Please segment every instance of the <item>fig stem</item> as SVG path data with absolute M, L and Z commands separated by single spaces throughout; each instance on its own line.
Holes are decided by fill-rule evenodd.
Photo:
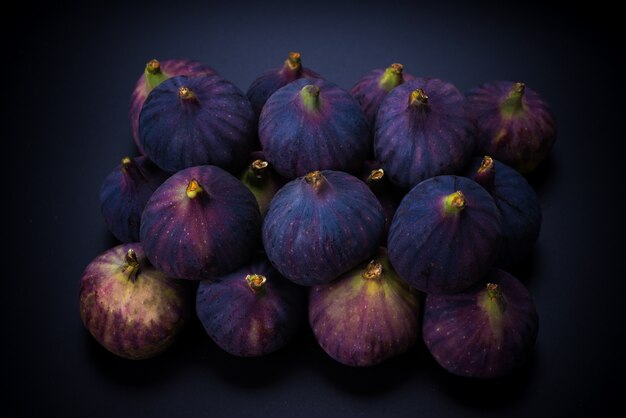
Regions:
M 504 117 L 511 117 L 523 111 L 523 97 L 525 89 L 525 84 L 520 82 L 515 82 L 511 88 L 506 98 L 501 102 L 500 107 L 501 112 Z
M 302 103 L 306 110 L 310 112 L 314 112 L 318 110 L 320 106 L 320 97 L 319 99 L 320 92 L 320 88 L 315 85 L 306 85 L 301 89 L 300 94 L 300 98 Z
M 399 63 L 392 63 L 389 67 L 385 69 L 379 80 L 379 87 L 387 92 L 391 90 L 404 82 L 403 75 L 403 65 Z
M 189 183 L 186 189 L 186 193 L 187 197 L 191 199 L 195 199 L 197 196 L 203 192 L 203 189 L 195 178 L 189 182 Z
M 262 290 L 267 280 L 265 276 L 257 274 L 250 274 L 252 275 L 247 275 L 245 279 L 249 288 L 256 294 Z
M 368 280 L 375 280 L 379 279 L 382 275 L 383 269 L 382 264 L 375 260 L 371 260 L 368 264 L 363 271 L 362 278 Z
M 460 212 L 464 209 L 466 204 L 464 196 L 462 192 L 458 190 L 448 195 L 443 198 L 443 202 L 444 212 L 451 215 L 456 214 Z
M 504 312 L 506 309 L 506 302 L 502 293 L 501 287 L 496 284 L 492 283 L 487 283 L 486 287 L 487 297 L 490 302 L 495 302 L 500 310 L 500 312 Z
M 197 102 L 197 98 L 193 91 L 187 87 L 186 86 L 183 86 L 179 87 L 178 92 L 180 98 L 185 101 L 192 101 Z
M 125 156 L 121 161 L 121 169 L 123 174 L 135 179 L 138 180 L 142 179 L 145 180 L 146 178 L 144 174 L 140 168 L 131 157 Z
M 146 81 L 147 93 L 151 91 L 168 78 L 168 76 L 162 72 L 160 64 L 156 59 L 153 59 L 147 63 L 144 72 Z
M 130 248 L 125 256 L 125 263 L 122 268 L 122 272 L 127 276 L 130 281 L 136 281 L 139 270 L 139 262 L 134 249 Z
M 325 183 L 325 179 L 321 172 L 318 170 L 310 172 L 309 173 L 305 175 L 305 181 L 317 192 L 319 192 Z
M 409 100 L 409 105 L 414 108 L 422 110 L 426 110 L 429 106 L 428 99 L 429 99 L 427 95 L 423 89 L 419 88 L 411 92 Z
M 493 160 L 490 156 L 484 156 L 478 169 L 474 177 L 474 180 L 489 192 L 492 192 L 494 188 L 495 176 L 495 168 Z
M 269 172 L 269 164 L 266 160 L 257 159 L 250 164 L 246 170 L 243 179 L 248 183 L 253 185 L 258 186 L 262 185 L 264 181 L 268 178 Z
M 285 66 L 291 70 L 291 71 L 298 72 L 301 70 L 301 54 L 298 52 L 290 52 L 288 58 L 285 62 Z
M 381 168 L 379 169 L 373 169 L 367 178 L 366 181 L 367 184 L 377 183 L 381 182 L 384 178 L 385 174 L 383 169 Z

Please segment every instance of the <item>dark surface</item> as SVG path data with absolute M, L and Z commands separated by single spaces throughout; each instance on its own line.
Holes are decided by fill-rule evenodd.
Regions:
M 610 409 L 623 413 L 625 333 L 623 309 L 625 271 L 623 206 L 624 104 L 624 44 L 617 41 L 625 32 L 614 9 L 581 10 L 517 5 L 506 2 L 506 6 L 430 5 L 378 1 L 365 4 L 303 4 L 254 6 L 223 1 L 213 5 L 209 1 L 191 5 L 147 3 L 140 6 L 110 6 L 90 10 L 30 5 L 2 17 L 3 81 L 3 159 L 10 166 L 2 172 L 4 223 L 9 232 L 2 285 L 2 410 L 7 416 L 62 413 L 66 416 L 421 416 L 573 416 L 607 414 Z M 514 375 L 499 381 L 477 381 L 454 378 L 437 366 L 422 346 L 375 368 L 353 369 L 336 364 L 318 347 L 306 325 L 288 348 L 262 359 L 238 359 L 221 352 L 194 322 L 179 345 L 155 360 L 132 362 L 116 358 L 98 346 L 81 325 L 78 313 L 78 282 L 83 269 L 94 257 L 115 244 L 101 219 L 97 193 L 103 180 L 125 154 L 135 153 L 127 115 L 131 89 L 149 58 L 185 57 L 206 62 L 243 90 L 264 70 L 281 64 L 291 49 L 301 51 L 304 64 L 347 89 L 363 74 L 399 60 L 413 76 L 439 76 L 465 90 L 491 79 L 521 80 L 544 95 L 557 116 L 559 135 L 551 156 L 531 179 L 539 194 L 544 214 L 541 234 L 532 258 L 517 272 L 534 297 L 540 317 L 539 339 L 531 361 Z

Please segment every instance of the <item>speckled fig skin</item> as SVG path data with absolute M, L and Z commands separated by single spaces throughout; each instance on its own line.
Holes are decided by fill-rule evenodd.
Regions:
M 215 165 L 232 172 L 238 172 L 244 164 L 247 156 L 253 149 L 255 142 L 256 119 L 249 102 L 240 90 L 231 83 L 218 76 L 198 76 L 194 77 L 178 76 L 164 81 L 151 92 L 145 102 L 140 115 L 139 129 L 141 142 L 146 155 L 164 170 L 172 173 L 190 167 L 200 165 Z
M 100 189 L 100 195 L 101 211 L 106 225 L 113 235 L 121 242 L 138 242 L 141 215 L 146 204 L 152 194 L 169 176 L 143 155 L 135 158 L 124 157 L 122 163 L 111 173 L 107 176 Z
M 168 348 L 175 340 L 189 318 L 191 307 L 191 295 L 183 283 L 170 278 L 150 265 L 140 243 L 130 243 L 117 246 L 96 257 L 86 268 L 80 280 L 79 303 L 81 320 L 92 335 L 101 345 L 114 354 L 129 359 L 144 359 L 158 355 Z
M 352 95 L 357 100 L 371 127 L 373 129 L 375 125 L 376 116 L 381 103 L 387 94 L 393 89 L 406 81 L 415 78 L 411 75 L 403 72 L 403 65 L 398 63 L 394 63 L 384 69 L 376 69 L 365 75 L 357 81 L 350 91 Z
M 502 242 L 496 262 L 496 266 L 506 269 L 513 268 L 529 255 L 540 233 L 542 214 L 539 198 L 534 190 L 522 175 L 512 168 L 487 156 L 483 158 L 474 158 L 466 171 L 466 175 L 484 187 L 492 196 L 501 214 L 502 224 Z
M 143 148 L 139 139 L 139 117 L 141 109 L 149 93 L 159 84 L 170 77 L 182 75 L 190 76 L 201 75 L 217 75 L 216 71 L 210 67 L 197 61 L 179 59 L 175 59 L 160 61 L 153 59 L 147 63 L 144 72 L 139 78 L 131 95 L 129 115 L 134 140 L 139 152 L 143 154 Z
M 283 347 L 289 342 L 302 323 L 306 305 L 306 289 L 287 280 L 272 266 L 265 256 L 258 256 L 251 263 L 227 275 L 217 278 L 215 282 L 206 280 L 201 282 L 198 288 L 196 302 L 196 312 L 207 333 L 214 342 L 224 350 L 236 356 L 253 357 L 266 355 Z
M 344 274 L 330 283 L 312 287 L 309 296 L 309 321 L 314 334 L 319 344 L 333 359 L 350 366 L 369 366 L 378 364 L 396 355 L 406 351 L 416 343 L 420 333 L 420 300 L 418 292 L 411 288 L 396 274 L 388 260 L 385 249 L 381 249 L 374 259 Z
M 270 96 L 276 91 L 282 87 L 300 78 L 322 78 L 319 74 L 309 69 L 302 66 L 301 55 L 299 52 L 290 52 L 288 58 L 284 62 L 283 66 L 265 71 L 264 73 L 253 81 L 247 91 L 246 94 L 258 118 L 264 105 Z
M 381 206 L 376 197 L 362 181 L 347 173 L 329 170 L 313 172 L 290 182 L 281 188 L 272 201 L 263 223 L 263 244 L 268 257 L 274 266 L 288 279 L 298 284 L 308 286 L 329 282 L 373 255 L 377 250 L 384 229 L 384 214 Z
M 513 276 L 503 270 L 493 269 L 484 279 L 470 289 L 460 293 L 445 295 L 426 295 L 423 325 L 423 338 L 429 350 L 437 362 L 449 372 L 456 375 L 477 378 L 495 378 L 509 374 L 527 358 L 535 343 L 538 331 L 538 316 L 532 299 L 526 288 Z
M 293 82 L 275 92 L 268 100 L 261 113 L 259 120 L 259 138 L 267 159 L 278 173 L 289 180 L 305 175 L 311 171 L 324 169 L 356 173 L 365 159 L 369 149 L 369 129 L 368 124 L 357 102 L 348 92 L 329 82 L 319 79 L 301 79 Z
M 242 182 L 254 195 L 258 203 L 261 214 L 264 217 L 269 207 L 270 202 L 279 189 L 286 183 L 286 180 L 276 172 L 266 159 L 263 151 L 253 151 L 248 158 L 248 164 L 239 177 Z
M 215 166 L 198 166 L 183 170 L 173 175 L 156 190 L 146 205 L 141 221 L 140 236 L 147 256 L 153 265 L 172 277 L 195 280 L 210 279 L 227 273 L 245 264 L 252 256 L 260 238 L 261 218 L 256 200 L 250 191 L 238 180 L 227 172 Z
M 474 147 L 474 126 L 469 117 L 466 98 L 453 84 L 434 78 L 416 78 L 406 82 L 395 88 L 387 95 L 381 104 L 377 116 L 373 147 L 375 158 L 381 162 L 391 181 L 401 188 L 409 189 L 421 181 L 434 176 L 448 174 L 456 174 L 462 170 L 472 155 Z
M 555 118 L 548 105 L 539 94 L 522 83 L 507 81 L 493 81 L 484 84 L 470 91 L 467 95 L 472 111 L 472 116 L 478 129 L 476 144 L 476 152 L 480 155 L 487 155 L 510 166 L 523 173 L 528 173 L 534 170 L 537 165 L 545 159 L 556 140 L 557 132 Z
M 464 290 L 480 280 L 493 266 L 497 256 L 501 239 L 501 223 L 500 214 L 493 199 L 485 189 L 470 179 L 445 174 L 426 180 L 417 185 L 403 198 L 392 221 L 388 238 L 388 247 L 389 257 L 398 274 L 412 286 L 426 293 L 452 293 Z

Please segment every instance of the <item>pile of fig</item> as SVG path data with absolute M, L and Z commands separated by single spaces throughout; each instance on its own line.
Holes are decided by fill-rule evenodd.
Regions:
M 320 347 L 335 361 L 352 366 L 374 366 L 423 342 L 438 364 L 455 375 L 482 378 L 502 377 L 520 366 L 532 351 L 538 333 L 538 315 L 527 288 L 509 272 L 528 259 L 541 227 L 541 209 L 538 197 L 526 178 L 547 156 L 556 139 L 555 118 L 540 95 L 520 82 L 492 81 L 464 93 L 448 81 L 408 75 L 398 62 L 366 73 L 349 92 L 302 65 L 300 53 L 292 52 L 282 66 L 264 72 L 245 93 L 205 64 L 187 60 L 149 61 L 131 96 L 130 121 L 139 156 L 127 156 L 104 181 L 99 195 L 104 223 L 120 244 L 98 256 L 87 266 L 80 281 L 80 318 L 93 337 L 110 352 L 128 359 L 146 359 L 167 350 L 196 315 L 210 339 L 232 356 L 262 356 L 285 347 L 302 326 L 309 326 Z

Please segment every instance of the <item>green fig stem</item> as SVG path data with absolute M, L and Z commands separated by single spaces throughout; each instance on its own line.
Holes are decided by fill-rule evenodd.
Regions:
M 320 171 L 316 170 L 309 173 L 305 175 L 305 181 L 317 192 L 321 191 L 326 182 L 325 178 Z
M 129 280 L 134 281 L 137 279 L 137 275 L 140 269 L 139 266 L 139 262 L 135 252 L 131 247 L 125 256 L 125 263 L 122 268 L 122 272 L 127 276 Z
M 477 171 L 474 177 L 474 180 L 489 192 L 493 191 L 495 183 L 495 169 L 494 162 L 492 158 L 488 156 L 484 156 L 480 166 Z
M 428 97 L 423 89 L 419 88 L 411 92 L 409 100 L 409 106 L 416 109 L 422 110 L 426 110 L 429 108 Z
M 267 280 L 265 276 L 257 274 L 250 274 L 252 275 L 247 275 L 245 279 L 248 286 L 255 294 L 260 292 L 260 291 L 264 289 L 264 286 Z
M 382 264 L 375 260 L 371 260 L 365 268 L 362 273 L 362 278 L 368 280 L 377 280 L 382 277 L 383 269 Z
M 145 74 L 147 89 L 147 94 L 168 78 L 168 76 L 162 72 L 159 61 L 153 59 L 146 64 L 144 75 Z
M 501 112 L 504 117 L 512 117 L 516 115 L 524 110 L 523 101 L 523 97 L 525 89 L 525 84 L 520 82 L 515 82 L 511 88 L 506 98 L 501 102 L 500 107 Z
M 301 89 L 300 94 L 300 98 L 302 103 L 306 109 L 310 112 L 315 112 L 319 109 L 320 105 L 320 97 L 319 99 L 320 92 L 320 88 L 315 85 L 306 85 Z
M 493 308 L 496 306 L 500 313 L 504 312 L 506 309 L 506 302 L 502 293 L 501 287 L 496 284 L 492 283 L 487 283 L 486 288 L 486 295 L 485 306 Z
M 443 199 L 444 213 L 452 215 L 459 213 L 464 209 L 466 204 L 464 194 L 460 191 L 456 191 L 444 197 Z
M 301 62 L 301 54 L 298 52 L 290 52 L 288 58 L 285 62 L 285 66 L 291 70 L 291 71 L 298 72 L 302 69 Z
M 258 186 L 262 185 L 269 175 L 269 164 L 266 160 L 257 159 L 250 164 L 247 168 L 242 178 L 247 184 Z
M 193 199 L 197 198 L 199 194 L 203 194 L 203 189 L 195 178 L 189 182 L 189 183 L 186 189 L 186 194 L 188 198 Z
M 387 92 L 391 90 L 404 82 L 403 75 L 403 65 L 399 63 L 393 63 L 387 68 L 385 70 L 379 80 L 379 87 Z

